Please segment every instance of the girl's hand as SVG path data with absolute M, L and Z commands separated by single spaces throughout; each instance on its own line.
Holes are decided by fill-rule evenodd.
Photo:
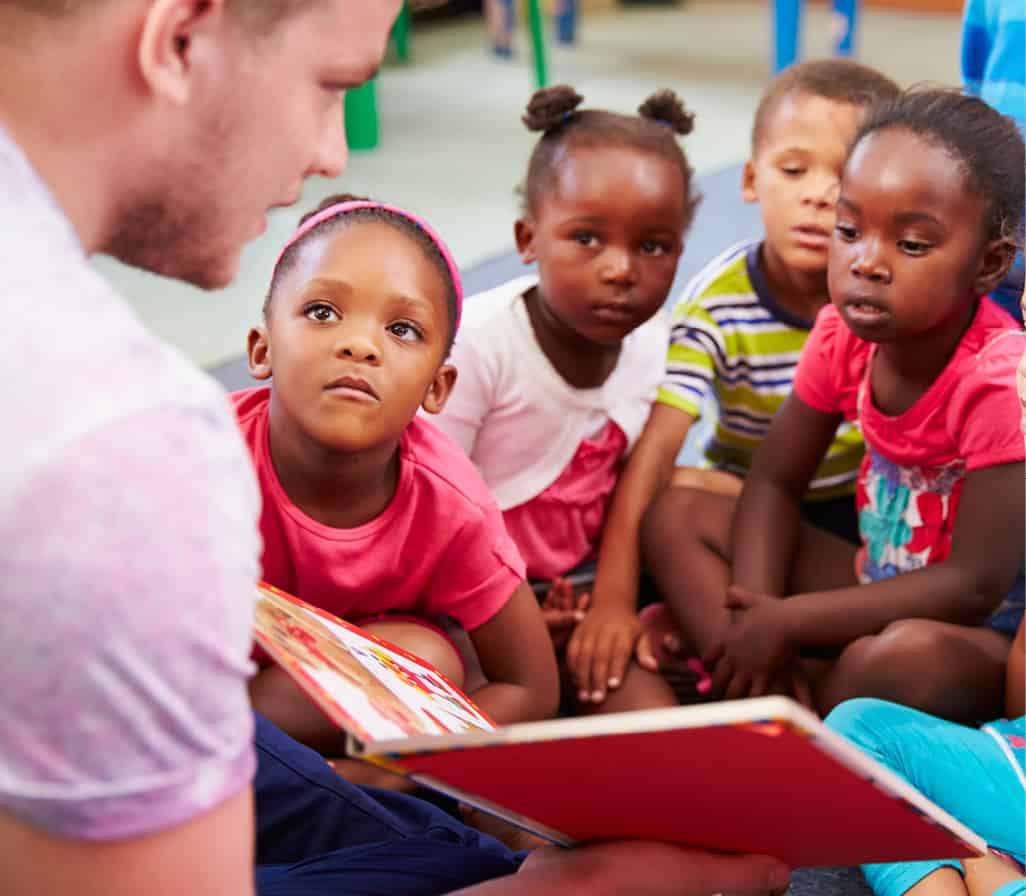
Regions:
M 634 612 L 620 608 L 592 607 L 575 629 L 567 649 L 567 663 L 578 689 L 578 699 L 583 703 L 602 703 L 610 689 L 619 687 L 624 678 L 628 664 L 641 631 L 640 621 Z
M 590 598 L 588 593 L 575 594 L 573 586 L 568 579 L 560 577 L 553 580 L 552 585 L 542 603 L 542 612 L 553 644 L 556 649 L 562 648 L 569 640 L 576 625 L 583 620 Z
M 774 596 L 756 593 L 735 585 L 728 588 L 726 606 L 733 611 L 733 619 L 721 643 L 713 647 L 703 658 L 705 665 L 713 671 L 713 688 L 716 693 L 722 693 L 725 699 L 762 696 L 770 692 L 774 683 L 795 655 L 787 625 L 784 601 Z

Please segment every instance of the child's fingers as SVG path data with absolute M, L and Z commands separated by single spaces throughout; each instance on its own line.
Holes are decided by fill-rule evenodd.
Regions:
M 582 619 L 584 614 L 590 605 L 591 596 L 590 592 L 578 595 L 577 600 L 577 611 L 580 615 Z
M 591 694 L 590 677 L 592 658 L 595 649 L 594 632 L 584 631 L 579 627 L 575 632 L 568 647 L 567 656 L 571 672 L 578 689 L 578 699 L 584 703 L 589 703 Z
M 566 578 L 558 578 L 558 595 L 560 608 L 564 610 L 572 610 L 574 607 L 575 598 L 573 586 Z
M 621 633 L 613 642 L 607 656 L 607 663 L 604 676 L 599 679 L 601 685 L 614 689 L 618 688 L 624 680 L 633 645 L 630 639 Z
M 710 647 L 702 656 L 701 659 L 706 668 L 715 670 L 725 655 L 725 646 L 722 641 Z
M 726 700 L 730 700 L 741 699 L 749 695 L 751 680 L 748 674 L 742 671 L 737 670 L 727 688 L 724 696 Z
M 630 649 L 624 645 L 624 635 L 615 627 L 610 626 L 605 629 L 597 645 L 592 661 L 590 683 L 592 703 L 600 703 L 605 699 L 612 679 L 616 681 L 618 687 L 623 678 L 623 669 L 616 670 L 614 663 L 622 652 Z
M 804 706 L 814 711 L 816 709 L 811 687 L 805 678 L 800 672 L 796 672 L 792 677 L 791 691 L 796 700 Z
M 561 578 L 556 578 L 552 582 L 543 604 L 546 607 L 558 610 L 566 609 L 566 581 Z
M 575 610 L 564 610 L 547 608 L 543 608 L 542 613 L 546 624 L 550 631 L 560 630 L 574 626 L 578 622 Z
M 769 677 L 763 673 L 758 673 L 752 677 L 748 695 L 753 698 L 763 696 L 768 693 L 769 681 Z
M 608 631 L 604 631 L 597 641 L 590 665 L 586 688 L 589 694 L 590 703 L 600 703 L 605 699 L 607 686 L 609 653 L 612 647 L 612 637 Z
M 635 659 L 641 667 L 649 671 L 655 672 L 659 672 L 659 662 L 649 637 L 647 633 L 643 633 L 640 637 L 635 648 Z
M 702 660 L 707 669 L 713 669 L 713 689 L 714 693 L 720 694 L 724 693 L 734 676 L 734 669 L 733 664 L 729 657 L 723 656 L 720 650 L 720 659 L 714 661 L 715 666 L 708 660 Z

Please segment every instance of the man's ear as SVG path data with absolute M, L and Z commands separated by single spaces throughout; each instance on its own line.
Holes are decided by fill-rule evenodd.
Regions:
M 444 362 L 439 368 L 422 402 L 422 407 L 428 414 L 439 414 L 443 410 L 457 379 L 457 370 L 455 366 Z
M 999 238 L 988 243 L 984 248 L 980 265 L 974 285 L 974 291 L 979 295 L 984 295 L 993 291 L 1005 276 L 1014 261 L 1018 246 L 1009 238 Z
M 225 0 L 154 0 L 149 5 L 144 20 L 137 51 L 139 70 L 151 92 L 178 105 L 184 104 L 189 97 L 196 60 L 196 44 L 198 39 L 214 36 L 224 29 L 226 21 Z
M 514 226 L 515 242 L 523 264 L 533 263 L 536 259 L 533 244 L 535 229 L 534 223 L 528 216 L 517 220 Z
M 758 196 L 755 185 L 755 167 L 753 159 L 750 158 L 745 162 L 742 170 L 741 185 L 741 193 L 743 200 L 747 203 L 754 203 L 758 202 Z
M 265 325 L 250 328 L 247 338 L 247 351 L 248 369 L 252 378 L 259 380 L 267 380 L 272 376 L 271 357 L 267 329 Z

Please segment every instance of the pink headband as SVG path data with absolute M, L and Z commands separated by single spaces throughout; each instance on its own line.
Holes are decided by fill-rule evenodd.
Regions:
M 410 221 L 428 236 L 439 251 L 447 266 L 454 288 L 456 318 L 454 322 L 454 331 L 458 328 L 462 313 L 463 293 L 461 277 L 455 261 L 448 248 L 436 231 L 424 220 L 413 213 L 393 205 L 366 200 L 352 200 L 338 203 L 328 207 L 314 215 L 299 226 L 285 243 L 275 263 L 276 271 L 285 254 L 295 243 L 320 224 L 330 219 L 363 209 L 375 209 L 390 213 Z

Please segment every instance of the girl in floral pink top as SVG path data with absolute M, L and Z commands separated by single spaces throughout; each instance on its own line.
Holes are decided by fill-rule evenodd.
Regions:
M 1024 472 L 1015 371 L 1026 341 L 1009 316 L 982 299 L 1009 267 L 1021 231 L 1025 147 L 1016 127 L 977 99 L 944 90 L 917 90 L 870 114 L 853 145 L 844 169 L 829 257 L 830 305 L 819 314 L 796 373 L 794 391 L 777 416 L 744 487 L 733 522 L 711 540 L 708 568 L 689 570 L 694 579 L 718 574 L 726 597 L 722 636 L 706 656 L 717 694 L 732 698 L 789 690 L 825 711 L 854 696 L 883 698 L 957 721 L 971 722 L 1000 716 L 1006 659 L 1023 611 Z M 857 549 L 799 522 L 798 504 L 841 419 L 858 420 L 868 447 L 856 494 L 862 543 Z

